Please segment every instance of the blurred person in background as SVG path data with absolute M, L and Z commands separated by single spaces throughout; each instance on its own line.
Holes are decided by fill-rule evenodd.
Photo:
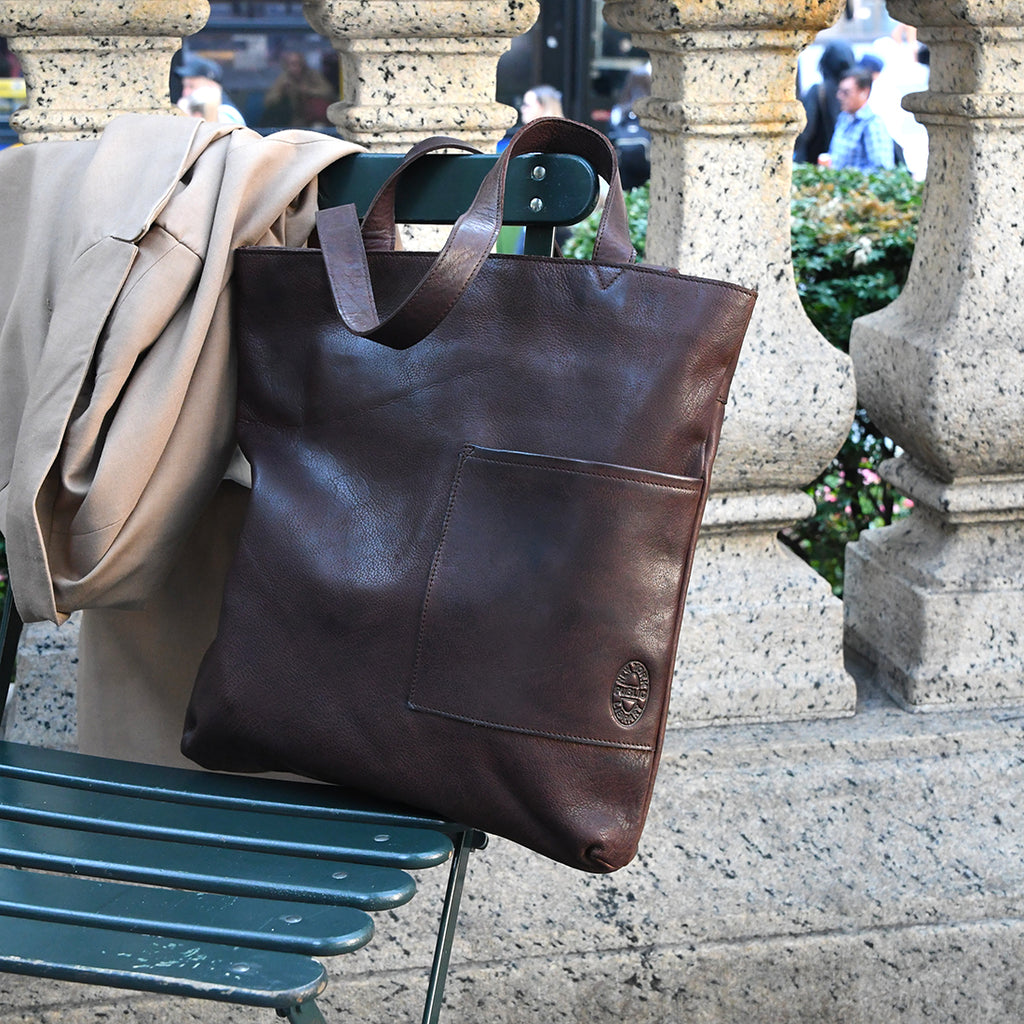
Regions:
M 898 26 L 894 34 L 877 39 L 862 59 L 865 63 L 874 56 L 883 66 L 873 83 L 870 106 L 882 119 L 888 132 L 899 148 L 898 152 L 909 170 L 917 180 L 924 180 L 928 159 L 928 131 L 901 103 L 907 94 L 927 90 L 929 82 L 928 48 L 919 43 L 913 33 L 904 32 L 905 26 Z
M 287 51 L 281 56 L 282 71 L 264 96 L 263 123 L 268 126 L 283 127 L 323 127 L 329 124 L 327 113 L 328 106 L 338 98 L 338 90 L 319 72 L 310 66 L 303 55 L 296 51 Z
M 818 164 L 836 169 L 851 169 L 867 172 L 893 168 L 895 164 L 895 148 L 892 138 L 888 133 L 881 118 L 869 105 L 873 80 L 871 72 L 859 67 L 853 67 L 841 78 L 837 94 L 842 109 L 838 118 L 828 152 L 819 156 Z
M 650 62 L 630 70 L 618 101 L 610 112 L 608 135 L 616 149 L 622 186 L 628 190 L 643 184 L 650 178 L 650 134 L 640 123 L 633 107 L 637 101 L 651 94 L 652 82 L 651 77 L 652 71 Z
M 218 87 L 206 85 L 191 90 L 187 97 L 183 97 L 179 104 L 182 109 L 191 116 L 211 122 L 216 122 L 220 120 L 221 93 Z
M 524 125 L 537 118 L 546 116 L 563 117 L 562 96 L 561 92 L 552 86 L 541 84 L 530 89 L 524 94 L 520 107 L 521 120 Z
M 216 111 L 216 117 L 212 120 L 232 124 L 245 125 L 245 120 L 241 113 L 224 94 L 222 84 L 222 75 L 220 65 L 213 61 L 202 57 L 192 55 L 185 58 L 175 71 L 181 80 L 182 94 L 177 105 L 183 110 L 193 116 L 202 116 L 209 121 L 205 114 L 194 114 L 190 107 L 189 97 L 197 90 L 201 90 L 201 106 L 205 112 L 208 108 Z
M 508 145 L 515 134 L 521 127 L 538 118 L 547 116 L 564 117 L 561 92 L 552 86 L 544 84 L 535 86 L 524 93 L 519 108 L 521 121 L 508 130 L 496 146 L 496 152 L 501 153 Z
M 796 140 L 794 158 L 797 162 L 817 164 L 820 155 L 828 151 L 841 108 L 837 94 L 841 77 L 855 64 L 854 52 L 844 41 L 832 41 L 827 44 L 818 63 L 818 69 L 822 76 L 822 82 L 813 85 L 804 92 L 801 99 L 806 115 L 806 126 Z

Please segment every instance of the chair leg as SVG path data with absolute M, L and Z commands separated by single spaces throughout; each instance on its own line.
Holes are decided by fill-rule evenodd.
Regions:
M 472 850 L 485 848 L 489 839 L 485 834 L 476 830 L 468 830 L 457 835 L 454 842 L 454 850 L 433 958 L 422 1020 L 423 1024 L 438 1024 L 456 929 L 469 855 Z M 313 1000 L 279 1011 L 278 1016 L 287 1017 L 290 1024 L 327 1024 Z
M 458 835 L 455 841 L 454 852 L 434 955 L 423 1016 L 423 1024 L 437 1024 L 440 1015 L 451 954 L 468 860 L 471 850 L 482 848 L 486 843 L 486 837 L 476 831 L 466 831 Z
M 325 1020 L 313 999 L 294 1006 L 286 1010 L 278 1010 L 278 1016 L 286 1017 L 290 1024 L 326 1024 Z

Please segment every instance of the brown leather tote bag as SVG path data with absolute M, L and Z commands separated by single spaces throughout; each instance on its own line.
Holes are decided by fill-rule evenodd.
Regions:
M 363 790 L 499 834 L 576 868 L 601 872 L 617 869 L 634 857 L 648 807 L 663 739 L 684 596 L 730 382 L 755 297 L 748 289 L 634 264 L 613 150 L 598 132 L 565 120 L 547 118 L 519 132 L 438 254 L 394 250 L 394 180 L 384 186 L 360 229 L 352 206 L 320 212 L 320 249 L 251 248 L 238 251 L 234 277 L 239 375 L 238 438 L 255 471 L 251 501 L 224 597 L 218 635 L 201 666 L 188 712 L 182 750 L 206 767 L 240 771 L 285 770 Z M 591 261 L 489 254 L 500 226 L 506 162 L 522 152 L 575 152 L 587 158 L 610 183 L 596 253 Z M 415 148 L 411 158 L 453 142 L 439 138 Z

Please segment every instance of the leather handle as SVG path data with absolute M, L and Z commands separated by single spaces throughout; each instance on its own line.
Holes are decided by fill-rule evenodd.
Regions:
M 317 228 L 328 276 L 339 314 L 349 331 L 398 350 L 408 348 L 433 331 L 440 324 L 475 277 L 494 245 L 501 225 L 507 167 L 513 156 L 531 152 L 575 153 L 587 159 L 610 185 L 597 235 L 593 260 L 602 262 L 629 263 L 635 256 L 628 234 L 628 223 L 614 149 L 603 135 L 590 127 L 561 118 L 542 118 L 522 128 L 485 177 L 470 208 L 456 221 L 448 238 L 429 270 L 391 315 L 381 322 L 374 300 L 366 257 L 367 249 L 354 206 L 344 206 L 318 211 Z M 427 140 L 410 150 L 406 160 L 384 185 L 373 202 L 382 202 L 380 214 L 371 218 L 371 247 L 385 239 L 393 216 L 394 185 L 407 164 L 435 149 L 451 148 L 454 140 L 438 138 Z
M 563 118 L 550 117 L 531 122 L 515 135 L 502 155 L 506 162 L 514 156 L 535 152 L 575 154 L 586 159 L 609 185 L 597 234 L 592 260 L 613 263 L 631 263 L 637 255 L 630 240 L 628 221 L 615 149 L 606 136 L 589 126 Z M 501 175 L 503 196 L 505 170 Z
M 481 153 L 479 149 L 451 137 L 437 136 L 421 141 L 410 148 L 402 162 L 385 181 L 369 205 L 363 219 L 361 232 L 366 251 L 393 251 L 396 246 L 397 233 L 395 219 L 395 206 L 398 181 L 411 165 L 427 154 L 450 149 L 455 149 L 474 154 Z

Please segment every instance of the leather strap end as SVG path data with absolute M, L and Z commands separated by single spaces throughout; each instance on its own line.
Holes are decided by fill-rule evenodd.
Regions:
M 316 224 L 329 282 L 338 312 L 346 326 L 353 333 L 364 336 L 374 331 L 380 324 L 375 302 L 356 208 L 354 203 L 320 210 L 316 213 Z

